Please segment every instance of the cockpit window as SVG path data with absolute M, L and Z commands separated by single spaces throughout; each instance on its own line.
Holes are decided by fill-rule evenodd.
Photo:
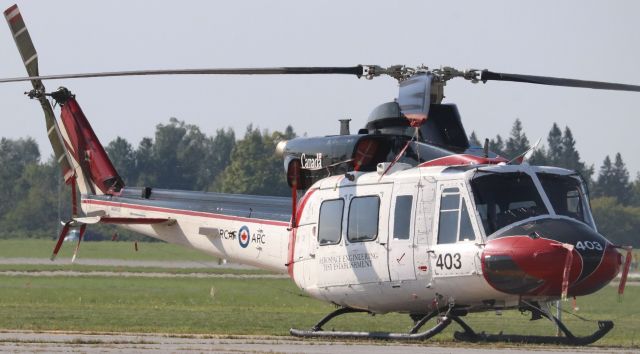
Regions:
M 570 176 L 564 176 L 546 173 L 538 173 L 537 175 L 550 201 L 552 206 L 557 214 L 567 216 L 586 223 L 583 199 L 580 190 L 580 183 L 577 179 Z
M 485 232 L 487 236 L 508 225 L 534 216 L 549 214 L 530 176 L 525 173 L 484 173 L 475 177 L 471 182 L 476 205 L 482 221 Z

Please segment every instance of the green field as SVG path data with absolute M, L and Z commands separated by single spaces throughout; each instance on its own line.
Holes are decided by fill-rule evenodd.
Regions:
M 82 242 L 79 253 L 80 258 L 88 258 L 134 260 L 153 260 L 209 262 L 218 260 L 204 253 L 181 246 L 160 242 L 138 242 L 138 251 L 135 251 L 134 243 L 129 241 L 103 241 L 101 242 Z M 50 258 L 55 244 L 55 240 L 33 239 L 7 239 L 0 241 L 0 257 L 9 258 L 23 257 L 32 258 Z M 65 242 L 58 256 L 62 257 L 71 258 L 76 244 L 75 242 Z
M 130 241 L 102 241 L 100 242 L 82 242 L 80 252 L 80 256 L 84 258 L 101 259 L 147 260 L 187 261 L 202 262 L 218 261 L 216 258 L 195 250 L 186 247 L 160 242 L 138 242 L 138 251 L 135 251 L 134 243 Z M 17 257 L 36 258 L 49 258 L 55 245 L 55 240 L 35 239 L 0 239 L 0 258 L 13 258 Z M 73 254 L 76 242 L 65 242 L 58 256 L 70 258 Z M 640 259 L 640 251 L 634 251 L 634 259 Z
M 128 272 L 211 273 L 265 273 L 257 270 L 191 269 L 175 269 L 140 267 L 61 265 L 55 263 L 50 265 L 0 265 L 0 272 L 12 270 L 31 272 L 46 270 L 70 270 L 88 273 L 80 277 L 11 276 L 0 274 L 0 330 L 54 330 L 151 332 L 160 333 L 237 335 L 249 334 L 272 335 L 287 335 L 290 327 L 307 328 L 335 308 L 331 305 L 312 299 L 305 295 L 288 279 L 158 278 L 134 277 L 101 277 L 90 273 L 94 271 Z M 613 319 L 616 327 L 603 339 L 595 344 L 638 348 L 640 340 L 640 286 L 627 286 L 625 297 L 621 303 L 617 301 L 616 287 L 610 286 L 593 295 L 578 299 L 578 314 L 591 320 Z M 134 251 L 132 242 L 87 242 L 82 244 L 81 257 L 133 260 L 212 261 L 210 257 L 181 247 L 162 243 L 140 243 L 138 252 Z M 529 321 L 529 317 L 516 311 L 508 311 L 499 316 L 494 313 L 471 314 L 466 319 L 476 331 L 553 335 L 556 329 L 546 320 Z M 399 314 L 372 316 L 353 313 L 331 322 L 325 329 L 383 331 L 406 331 L 412 326 L 408 316 Z M 54 241 L 40 240 L 0 240 L 0 257 L 48 258 Z M 586 322 L 565 313 L 563 320 L 573 332 L 580 335 L 589 334 L 597 328 L 597 322 Z M 452 326 L 431 341 L 450 342 L 456 325 Z M 73 244 L 67 243 L 60 257 L 71 257 Z M 563 307 L 571 309 L 568 301 Z
M 84 273 L 99 272 L 112 272 L 121 273 L 125 272 L 132 273 L 156 273 L 179 274 L 277 274 L 270 271 L 259 269 L 214 268 L 178 268 L 156 267 L 142 266 L 138 267 L 122 266 L 105 266 L 93 265 L 71 264 L 57 264 L 53 263 L 48 265 L 32 264 L 0 264 L 0 272 L 27 272 L 32 273 L 46 271 L 71 271 Z
M 0 329 L 44 330 L 121 331 L 170 333 L 243 334 L 287 335 L 289 327 L 307 328 L 335 307 L 303 295 L 288 279 L 169 279 L 100 277 L 87 275 L 79 278 L 51 277 L 0 276 Z M 640 340 L 640 287 L 628 287 L 623 303 L 617 302 L 616 288 L 610 286 L 595 295 L 578 299 L 579 314 L 590 319 L 613 319 L 616 327 L 598 345 L 637 347 Z M 554 330 L 548 321 L 541 320 L 530 322 L 528 317 L 513 310 L 498 316 L 494 313 L 472 314 L 466 319 L 478 331 L 514 333 L 553 334 Z M 406 331 L 410 326 L 409 316 L 397 314 L 374 316 L 353 314 L 336 320 L 325 329 Z M 588 334 L 597 327 L 596 322 L 586 322 L 565 314 L 566 324 L 577 334 Z M 451 341 L 454 324 L 434 340 Z

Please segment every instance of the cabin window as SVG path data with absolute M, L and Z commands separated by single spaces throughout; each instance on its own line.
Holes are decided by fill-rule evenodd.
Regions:
M 413 199 L 411 195 L 405 195 L 396 197 L 394 216 L 394 225 L 393 238 L 405 240 L 409 239 L 410 235 L 411 218 L 412 210 L 412 201 Z
M 326 200 L 321 204 L 319 221 L 318 226 L 318 241 L 320 245 L 325 245 L 338 244 L 341 240 L 344 199 L 337 199 L 335 200 Z
M 356 197 L 351 200 L 349 212 L 347 238 L 351 242 L 359 242 L 375 240 L 378 232 L 378 222 L 380 201 L 378 196 L 367 196 L 363 197 Z
M 440 203 L 440 210 L 438 232 L 438 244 L 450 244 L 458 241 L 475 240 L 475 235 L 472 226 L 470 217 L 465 202 L 464 197 L 461 197 L 460 192 L 458 188 L 447 188 L 443 190 Z
M 564 176 L 545 173 L 538 173 L 537 175 L 541 183 L 546 194 L 549 199 L 556 214 L 567 216 L 586 223 L 583 199 L 581 192 L 581 183 L 577 179 L 570 176 Z

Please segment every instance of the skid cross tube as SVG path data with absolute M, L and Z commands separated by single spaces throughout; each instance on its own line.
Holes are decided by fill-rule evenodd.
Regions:
M 364 312 L 371 313 L 365 310 L 343 307 L 334 311 L 323 318 L 309 330 L 290 329 L 290 335 L 298 337 L 305 337 L 309 338 L 313 337 L 330 338 L 357 338 L 376 339 L 399 340 L 426 340 L 438 334 L 451 323 L 452 317 L 446 315 L 440 318 L 440 321 L 433 327 L 425 331 L 418 333 L 418 330 L 431 319 L 439 315 L 438 311 L 431 312 L 418 321 L 411 330 L 407 333 L 373 332 L 337 331 L 325 331 L 321 327 L 334 318 L 347 313 Z
M 324 325 L 332 319 L 341 315 L 349 313 L 365 312 L 369 312 L 367 310 L 357 309 L 345 307 L 341 307 L 325 316 L 317 323 L 311 328 L 311 331 L 323 331 L 322 326 Z

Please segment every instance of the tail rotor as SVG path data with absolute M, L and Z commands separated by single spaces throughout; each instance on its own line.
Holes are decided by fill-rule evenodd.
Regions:
M 54 155 L 56 160 L 60 166 L 66 183 L 68 183 L 73 177 L 73 169 L 67 154 L 64 148 L 64 142 L 56 120 L 53 109 L 49 101 L 44 95 L 45 89 L 41 79 L 31 79 L 33 90 L 27 93 L 30 97 L 38 100 L 43 110 L 49 139 L 53 148 Z M 39 76 L 38 61 L 38 55 L 19 9 L 17 5 L 13 5 L 4 11 L 5 18 L 8 24 L 27 72 L 30 77 Z

